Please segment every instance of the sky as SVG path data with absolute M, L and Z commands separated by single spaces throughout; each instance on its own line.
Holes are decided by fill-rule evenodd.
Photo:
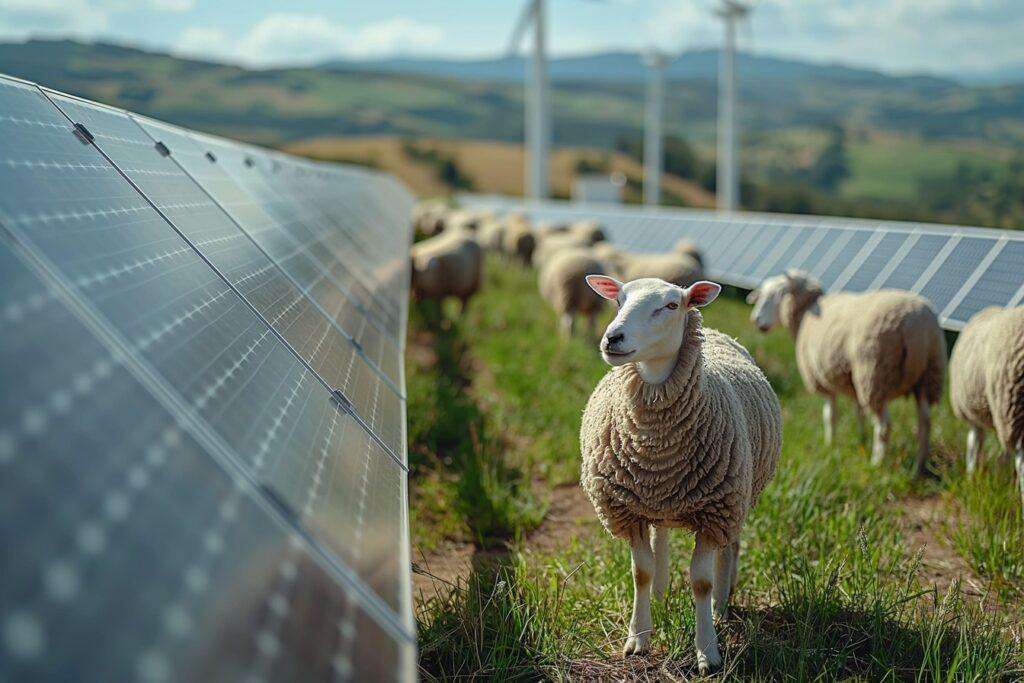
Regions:
M 287 3 L 268 0 L 0 0 L 0 40 L 20 40 L 30 36 L 100 39 L 254 66 L 315 63 L 333 58 L 366 59 L 392 55 L 473 58 L 503 54 L 524 0 L 387 0 L 352 2 L 345 0 L 293 0 Z M 740 47 L 761 53 L 873 67 L 892 72 L 971 73 L 1024 63 L 1024 0 L 757 0 L 749 22 L 740 31 Z M 717 45 L 722 29 L 712 12 L 715 0 L 547 0 L 552 54 L 580 54 L 612 49 L 640 50 L 651 46 L 671 51 Z

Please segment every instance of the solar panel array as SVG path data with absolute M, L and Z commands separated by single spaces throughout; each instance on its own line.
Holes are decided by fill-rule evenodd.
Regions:
M 807 270 L 828 291 L 864 291 L 885 288 L 898 288 L 918 292 L 930 300 L 945 328 L 959 330 L 973 314 L 988 306 L 1015 306 L 1024 304 L 1024 232 L 926 224 L 773 214 L 743 213 L 725 214 L 702 210 L 617 206 L 554 201 L 528 202 L 507 197 L 466 195 L 460 198 L 465 205 L 502 211 L 523 211 L 533 219 L 563 222 L 594 217 L 601 221 L 611 242 L 633 252 L 656 252 L 668 250 L 682 237 L 693 241 L 704 254 L 708 276 L 725 283 L 753 289 L 765 278 L 792 267 Z
M 195 133 L 0 76 L 0 543 L 0 680 L 183 680 L 410 679 L 414 671 L 408 547 L 403 355 L 411 197 L 398 183 L 378 173 L 312 162 Z

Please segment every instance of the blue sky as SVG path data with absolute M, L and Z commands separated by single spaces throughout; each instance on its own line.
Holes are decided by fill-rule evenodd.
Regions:
M 523 3 L 516 0 L 380 0 L 376 2 L 231 0 L 0 0 L 0 38 L 11 40 L 40 35 L 106 39 L 257 66 L 310 63 L 334 57 L 369 58 L 395 54 L 464 57 L 494 56 L 505 49 L 510 28 Z M 893 71 L 970 72 L 1024 62 L 1024 0 L 759 0 L 749 25 L 741 33 L 741 43 L 759 52 L 871 66 Z M 638 49 L 653 45 L 670 50 L 716 45 L 721 31 L 711 13 L 714 0 L 548 0 L 553 53 L 575 54 L 615 48 Z

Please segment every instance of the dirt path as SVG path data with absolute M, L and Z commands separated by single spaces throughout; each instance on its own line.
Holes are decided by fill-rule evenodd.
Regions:
M 547 513 L 540 526 L 531 532 L 520 547 L 527 552 L 552 552 L 565 546 L 583 534 L 593 532 L 596 522 L 593 509 L 578 484 L 566 484 L 550 490 Z M 480 550 L 473 543 L 450 541 L 427 553 L 421 552 L 414 547 L 413 552 L 414 575 L 413 580 L 413 595 L 418 602 L 428 599 L 468 578 L 474 565 L 474 559 L 481 553 L 495 555 L 508 551 L 498 550 Z

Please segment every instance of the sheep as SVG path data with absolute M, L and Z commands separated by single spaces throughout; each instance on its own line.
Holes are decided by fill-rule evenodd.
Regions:
M 662 279 L 682 287 L 702 279 L 703 273 L 700 262 L 689 255 L 676 253 L 654 254 L 621 252 L 615 262 L 620 278 L 625 281 L 643 278 L 655 278 Z
M 699 266 L 703 269 L 704 265 L 704 261 L 703 256 L 695 243 L 685 238 L 681 238 L 674 246 L 672 250 L 673 253 L 689 256 L 698 262 Z
M 916 461 L 916 474 L 924 475 L 929 451 L 930 409 L 941 397 L 946 359 L 945 339 L 935 314 L 925 299 L 911 292 L 892 290 L 857 293 L 824 294 L 819 284 L 801 271 L 789 270 L 785 274 L 769 278 L 748 296 L 748 303 L 756 303 L 750 319 L 764 332 L 779 324 L 787 328 L 795 341 L 798 368 L 807 391 L 826 397 L 823 414 L 826 443 L 832 444 L 835 430 L 837 394 L 855 398 L 860 410 L 870 410 L 874 423 L 872 463 L 879 466 L 884 460 L 890 437 L 890 422 L 887 405 L 895 397 L 914 395 L 917 404 L 919 445 Z
M 495 252 L 502 251 L 505 230 L 507 224 L 506 220 L 492 217 L 482 222 L 478 230 L 478 240 L 480 244 L 484 249 Z
M 582 314 L 588 318 L 588 328 L 592 334 L 596 333 L 596 316 L 600 309 L 602 301 L 587 285 L 584 278 L 588 275 L 604 272 L 606 266 L 591 254 L 588 249 L 564 249 L 553 256 L 538 271 L 538 288 L 542 297 L 549 303 L 558 315 L 561 333 L 567 337 L 573 335 L 576 314 Z
M 698 308 L 713 302 L 722 288 L 715 283 L 700 281 L 685 289 L 659 279 L 641 279 L 624 284 L 608 276 L 593 276 L 587 282 L 603 297 L 617 301 L 619 309 L 599 345 L 603 359 L 613 367 L 599 383 L 586 404 L 580 434 L 582 460 L 581 483 L 606 531 L 631 543 L 635 599 L 624 654 L 640 654 L 648 651 L 652 626 L 650 608 L 652 582 L 655 595 L 663 596 L 669 577 L 668 534 L 670 528 L 686 528 L 696 535 L 689 575 L 695 602 L 697 659 L 702 674 L 721 665 L 712 613 L 724 618 L 737 575 L 740 532 L 750 511 L 775 471 L 781 449 L 782 427 L 780 404 L 764 374 L 739 342 L 716 330 L 704 328 Z
M 548 221 L 540 221 L 536 226 L 534 231 L 538 240 L 545 238 L 553 234 L 567 233 L 569 229 L 569 225 L 567 223 L 563 223 Z
M 438 234 L 443 228 L 443 217 L 449 210 L 447 205 L 443 200 L 433 199 L 419 202 L 413 209 L 412 220 L 416 232 L 429 237 Z
M 417 298 L 441 300 L 448 296 L 458 297 L 463 310 L 468 300 L 479 288 L 482 277 L 483 259 L 482 249 L 469 231 L 464 229 L 454 229 L 414 244 L 411 249 L 412 289 Z
M 538 239 L 533 255 L 533 264 L 540 269 L 556 254 L 565 250 L 589 249 L 592 245 L 587 241 L 568 233 L 554 233 Z
M 567 232 L 580 240 L 593 245 L 606 240 L 606 236 L 598 221 L 594 220 L 583 220 L 569 225 Z
M 510 258 L 517 260 L 524 265 L 531 265 L 536 244 L 536 238 L 528 223 L 524 222 L 513 221 L 507 223 L 503 236 L 503 246 L 502 251 Z
M 974 315 L 963 329 L 953 349 L 949 364 L 950 400 L 954 415 L 971 426 L 968 437 L 966 459 L 968 473 L 973 473 L 982 447 L 986 428 L 994 428 L 1003 451 L 1015 453 L 1015 462 L 1022 501 L 1024 506 L 1024 307 L 1009 308 L 989 307 Z

